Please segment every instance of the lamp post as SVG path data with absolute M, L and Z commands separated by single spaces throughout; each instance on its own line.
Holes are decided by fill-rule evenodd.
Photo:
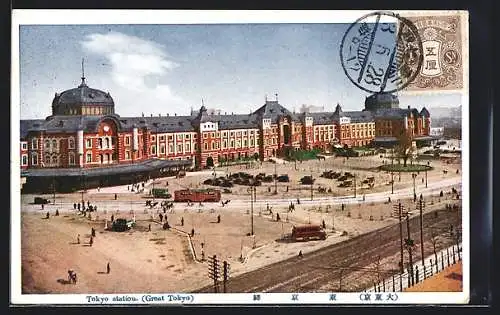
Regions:
M 427 188 L 428 187 L 427 182 L 428 184 L 427 179 L 427 168 L 425 171 L 425 187 Z
M 277 162 L 275 159 L 274 170 L 274 184 L 275 188 L 274 190 L 274 194 L 277 194 Z
M 311 168 L 311 182 L 310 191 L 311 201 L 313 201 L 313 181 L 314 183 L 313 179 L 313 175 L 312 166 Z
M 417 174 L 416 173 L 412 173 L 413 187 L 414 202 L 415 201 L 416 201 L 415 199 L 416 193 L 415 180 L 417 176 Z
M 358 197 L 357 196 L 356 187 L 356 174 L 354 174 L 354 198 Z
M 391 194 L 395 193 L 394 192 L 394 174 L 395 173 L 391 172 Z
M 250 213 L 251 219 L 251 234 L 253 237 L 254 233 L 254 229 L 253 214 L 253 208 L 254 202 L 256 198 L 256 188 L 255 186 L 251 186 L 246 190 L 250 193 L 251 199 L 251 215 Z

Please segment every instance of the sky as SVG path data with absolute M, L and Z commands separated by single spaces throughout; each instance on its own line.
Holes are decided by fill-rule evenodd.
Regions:
M 160 25 L 21 25 L 19 33 L 20 38 L 20 111 L 21 119 L 45 118 L 51 114 L 51 104 L 55 94 L 78 86 L 81 82 L 83 57 L 86 81 L 89 87 L 109 92 L 115 101 L 115 112 L 122 116 L 131 116 L 168 114 L 187 115 L 191 109 L 198 110 L 203 101 L 207 108 L 214 108 L 229 113 L 249 113 L 264 104 L 266 96 L 273 101 L 278 93 L 279 103 L 291 110 L 299 110 L 302 104 L 322 106 L 328 111 L 333 111 L 338 102 L 344 110 L 362 110 L 368 93 L 357 88 L 346 76 L 341 66 L 339 50 L 341 39 L 350 24 L 262 24 Z M 432 112 L 432 107 L 459 106 L 461 102 L 459 94 L 424 96 L 400 96 L 400 106 L 427 107 Z

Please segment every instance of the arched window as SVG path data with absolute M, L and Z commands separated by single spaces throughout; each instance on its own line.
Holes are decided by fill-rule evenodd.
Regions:
M 57 149 L 58 145 L 57 146 L 57 141 L 58 140 L 54 139 L 52 141 L 52 149 L 55 149 L 53 150 Z
M 45 155 L 45 159 L 44 163 L 48 165 L 51 163 L 51 160 L 49 155 Z
M 58 157 L 57 156 L 53 156 L 52 159 L 52 164 L 57 165 L 58 163 Z
M 102 138 L 99 138 L 98 141 L 98 147 L 101 148 L 102 148 L 103 143 Z
M 72 138 L 71 137 L 68 141 L 68 148 L 70 149 L 74 149 L 75 144 L 75 140 Z
M 105 142 L 106 148 L 109 148 L 110 146 L 110 139 L 109 138 L 105 138 Z
M 106 155 L 106 160 L 109 164 L 111 162 L 110 155 L 108 152 Z
M 74 153 L 69 153 L 69 163 L 70 165 L 74 165 L 75 163 L 75 157 Z
M 45 148 L 46 150 L 50 149 L 50 140 L 46 139 L 44 142 L 45 144 Z

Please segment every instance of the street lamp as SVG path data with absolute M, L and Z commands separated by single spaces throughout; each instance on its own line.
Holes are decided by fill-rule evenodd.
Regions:
M 275 159 L 274 170 L 274 184 L 275 188 L 274 190 L 274 194 L 277 194 L 277 162 Z
M 256 198 L 256 187 L 252 185 L 247 190 L 248 193 L 249 191 L 251 198 L 251 233 L 252 237 L 254 234 L 254 230 L 253 213 L 253 208 L 254 202 Z
M 356 189 L 356 174 L 354 174 L 354 198 L 358 197 L 357 196 Z
M 425 187 L 427 188 L 428 187 L 427 182 L 427 167 L 425 170 Z
M 417 174 L 416 173 L 412 173 L 413 185 L 413 189 L 414 201 L 416 201 L 416 193 L 415 180 L 417 176 Z

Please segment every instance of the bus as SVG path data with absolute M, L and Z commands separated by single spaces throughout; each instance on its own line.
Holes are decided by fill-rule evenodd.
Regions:
M 302 240 L 307 241 L 311 239 L 316 239 L 325 240 L 326 238 L 326 232 L 318 225 L 304 225 L 302 226 L 293 226 L 292 228 L 292 232 L 291 236 L 293 240 L 297 241 Z
M 151 190 L 151 194 L 156 198 L 165 198 L 167 199 L 172 197 L 173 196 L 169 193 L 168 189 L 162 188 L 155 188 Z

